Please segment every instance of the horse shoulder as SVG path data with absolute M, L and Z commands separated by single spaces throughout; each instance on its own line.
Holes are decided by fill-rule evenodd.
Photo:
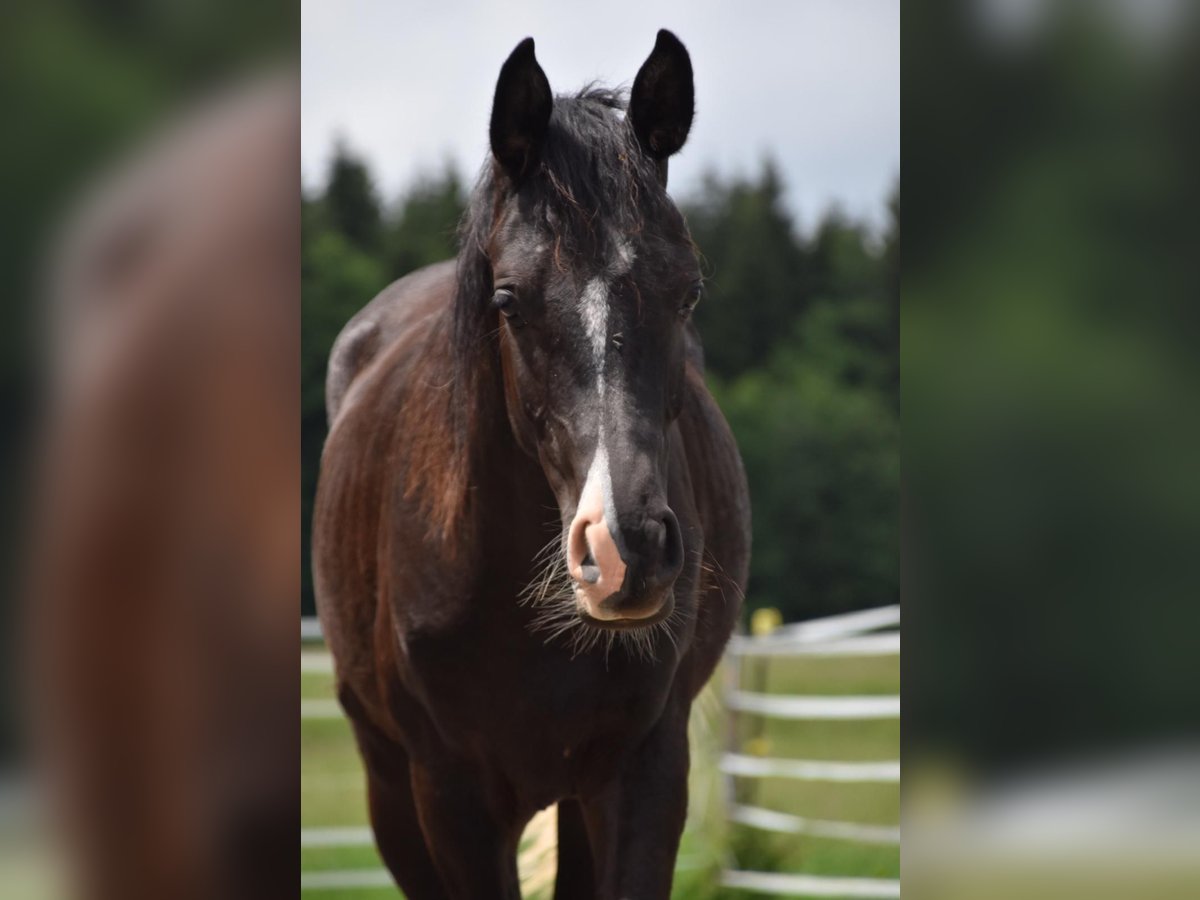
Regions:
M 326 381 L 326 408 L 328 421 L 332 424 L 336 419 L 357 379 L 380 357 L 381 353 L 434 313 L 447 307 L 452 300 L 456 284 L 454 260 L 446 260 L 414 271 L 387 286 L 346 324 L 335 340 L 330 353 Z
M 333 346 L 326 387 L 330 429 L 323 450 L 313 517 L 313 573 L 319 614 L 342 679 L 364 683 L 374 677 L 376 632 L 388 621 L 381 608 L 403 579 L 418 573 L 418 567 L 391 565 L 391 542 L 406 539 L 414 559 L 422 558 L 418 548 L 424 540 L 421 518 L 406 497 L 407 460 L 413 443 L 404 423 L 415 385 L 436 379 L 436 349 L 446 342 L 438 333 L 448 320 L 455 286 L 453 261 L 420 269 L 387 287 L 349 322 Z

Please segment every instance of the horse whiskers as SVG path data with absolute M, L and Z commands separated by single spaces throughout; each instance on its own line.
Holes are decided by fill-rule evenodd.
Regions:
M 705 550 L 703 556 L 711 561 L 712 565 L 706 567 L 708 572 L 713 575 L 714 579 L 719 578 L 723 580 L 727 585 L 733 588 L 737 595 L 739 602 L 744 602 L 745 598 L 745 593 L 743 588 L 732 578 L 726 573 L 718 560 Z
M 554 555 L 561 552 L 561 546 L 563 538 L 560 534 L 556 534 L 534 555 L 533 562 L 535 565 L 548 563 Z
M 540 571 L 518 595 L 518 602 L 522 605 L 541 607 L 560 599 L 565 594 L 573 595 L 573 585 L 564 559 L 561 552 L 562 537 L 556 535 L 534 556 L 533 565 L 542 567 Z
M 648 662 L 657 661 L 657 644 L 666 640 L 677 654 L 680 650 L 679 638 L 690 624 L 691 612 L 677 606 L 665 619 L 652 625 L 617 631 L 589 626 L 577 611 L 575 585 L 567 567 L 561 535 L 556 535 L 534 555 L 533 564 L 538 571 L 518 596 L 518 604 L 536 609 L 537 613 L 527 626 L 530 632 L 542 634 L 546 644 L 562 639 L 568 642 L 572 659 L 603 647 L 606 663 L 614 647 L 619 645 L 628 653 Z
M 678 609 L 664 620 L 649 626 L 618 631 L 590 626 L 579 615 L 576 609 L 573 583 L 561 584 L 554 592 L 539 588 L 532 602 L 539 612 L 527 626 L 532 633 L 540 633 L 547 644 L 563 639 L 568 642 L 572 659 L 599 649 L 602 643 L 606 662 L 614 647 L 619 645 L 629 653 L 649 662 L 656 661 L 656 647 L 661 633 L 678 653 L 679 646 L 675 627 L 686 623 L 686 615 Z
M 671 616 L 656 624 L 654 628 L 661 631 L 670 642 L 673 648 L 678 652 L 678 643 L 676 638 L 670 627 L 670 622 L 675 613 L 673 611 Z

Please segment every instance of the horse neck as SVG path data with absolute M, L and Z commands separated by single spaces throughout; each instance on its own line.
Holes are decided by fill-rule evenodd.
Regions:
M 454 482 L 465 489 L 457 529 L 451 542 L 457 549 L 456 562 L 469 564 L 469 568 L 485 567 L 493 570 L 499 557 L 505 557 L 503 565 L 516 564 L 525 576 L 530 560 L 546 542 L 545 526 L 557 504 L 538 461 L 520 446 L 509 418 L 503 373 L 495 343 L 489 343 L 486 357 L 466 381 L 457 383 L 452 410 L 447 411 L 458 439 L 454 463 L 460 467 Z
M 415 345 L 402 379 L 405 385 L 395 440 L 404 445 L 407 464 L 403 470 L 405 498 L 418 501 L 420 515 L 426 520 L 431 543 L 442 546 L 448 559 L 459 560 L 474 541 L 479 522 L 477 492 L 487 478 L 486 454 L 489 447 L 504 446 L 503 429 L 507 427 L 502 394 L 497 388 L 500 373 L 492 371 L 490 352 L 481 353 L 471 369 L 457 364 L 453 348 L 453 307 L 448 305 L 427 329 L 417 330 L 408 337 Z

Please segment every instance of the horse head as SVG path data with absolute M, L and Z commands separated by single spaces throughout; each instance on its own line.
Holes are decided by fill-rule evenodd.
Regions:
M 693 79 L 689 54 L 675 36 L 664 30 L 636 77 L 627 104 L 620 93 L 592 88 L 575 95 L 554 97 L 529 38 L 517 46 L 500 70 L 490 122 L 491 157 L 468 213 L 459 265 L 459 341 L 462 352 L 478 352 L 479 340 L 496 334 L 507 417 L 519 445 L 538 461 L 557 499 L 562 526 L 556 549 L 574 611 L 586 624 L 609 628 L 640 628 L 669 617 L 674 605 L 673 587 L 684 565 L 686 523 L 668 503 L 670 433 L 683 405 L 689 318 L 701 292 L 698 258 L 683 217 L 666 193 L 667 160 L 684 145 L 693 119 Z

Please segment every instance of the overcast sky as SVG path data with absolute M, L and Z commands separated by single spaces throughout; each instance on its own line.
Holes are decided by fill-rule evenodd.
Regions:
M 900 169 L 900 0 L 729 0 L 720 3 L 665 0 L 607 0 L 585 4 L 556 0 L 512 0 L 496 3 L 398 0 L 302 0 L 302 167 L 306 185 L 322 184 L 334 143 L 339 137 L 368 161 L 384 197 L 391 200 L 421 173 L 437 172 L 448 156 L 472 180 L 487 152 L 487 124 L 496 77 L 507 54 L 525 36 L 535 37 L 537 56 L 556 92 L 570 91 L 593 79 L 628 85 L 652 48 L 658 27 L 671 28 L 690 50 L 695 71 L 697 115 L 687 146 L 671 162 L 671 192 L 685 198 L 708 169 L 723 174 L 754 173 L 767 153 L 777 159 L 787 184 L 789 202 L 805 230 L 833 203 L 878 227 L 885 221 L 885 201 Z

